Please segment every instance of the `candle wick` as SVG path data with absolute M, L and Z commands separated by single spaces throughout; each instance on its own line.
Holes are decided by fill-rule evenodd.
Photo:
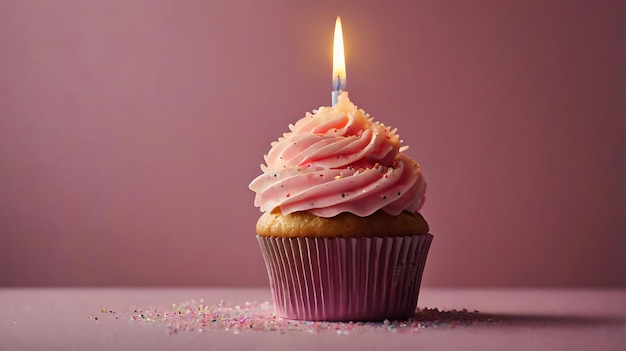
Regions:
M 341 80 L 340 75 L 337 75 L 337 85 L 335 90 L 339 91 L 340 89 L 341 84 Z

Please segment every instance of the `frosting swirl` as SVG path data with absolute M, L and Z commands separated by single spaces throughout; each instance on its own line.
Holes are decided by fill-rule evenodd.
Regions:
M 346 92 L 341 92 L 336 105 L 332 107 L 322 107 L 289 126 L 290 131 L 271 144 L 271 149 L 265 157 L 265 165 L 260 165 L 263 173 L 250 183 L 249 188 L 256 193 L 254 203 L 263 213 L 279 208 L 283 215 L 298 211 L 306 211 L 321 217 L 332 217 L 343 212 L 350 212 L 359 216 L 367 216 L 381 209 L 392 215 L 397 215 L 403 211 L 417 212 L 423 204 L 426 184 L 419 165 L 403 152 L 408 147 L 402 147 L 396 130 L 374 121 L 369 115 L 351 103 Z

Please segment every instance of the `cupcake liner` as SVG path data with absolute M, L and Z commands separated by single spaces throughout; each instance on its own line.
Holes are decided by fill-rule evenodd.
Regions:
M 428 251 L 433 237 L 431 234 L 409 236 L 361 238 L 289 238 L 257 236 L 268 273 L 273 301 L 278 315 L 287 319 L 340 321 L 370 321 L 406 318 L 414 314 L 417 303 L 419 289 Z

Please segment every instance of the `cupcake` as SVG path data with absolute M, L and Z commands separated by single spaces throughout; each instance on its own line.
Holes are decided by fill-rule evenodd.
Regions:
M 342 92 L 335 106 L 316 109 L 289 127 L 290 131 L 274 142 L 261 167 L 263 173 L 250 183 L 249 188 L 256 193 L 254 204 L 263 212 L 256 225 L 257 237 L 268 273 L 273 302 L 278 315 L 287 319 L 341 321 L 369 321 L 406 318 L 414 314 L 423 270 L 432 238 L 427 222 L 418 212 L 424 202 L 426 184 L 418 164 L 406 154 L 396 131 L 373 119 L 349 100 L 347 92 Z

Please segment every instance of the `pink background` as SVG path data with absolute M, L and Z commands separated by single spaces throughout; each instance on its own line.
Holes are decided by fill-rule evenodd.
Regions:
M 626 286 L 626 95 L 626 8 L 623 1 L 488 1 L 80 1 L 0 1 L 0 285 L 267 285 L 267 278 L 253 230 L 259 211 L 252 206 L 253 194 L 246 186 L 257 174 L 268 145 L 307 111 L 330 103 L 332 31 L 336 15 L 342 15 L 346 45 L 348 88 L 351 98 L 374 117 L 398 129 L 412 156 L 421 163 L 429 184 L 427 201 L 423 211 L 435 236 L 424 279 L 428 286 Z

